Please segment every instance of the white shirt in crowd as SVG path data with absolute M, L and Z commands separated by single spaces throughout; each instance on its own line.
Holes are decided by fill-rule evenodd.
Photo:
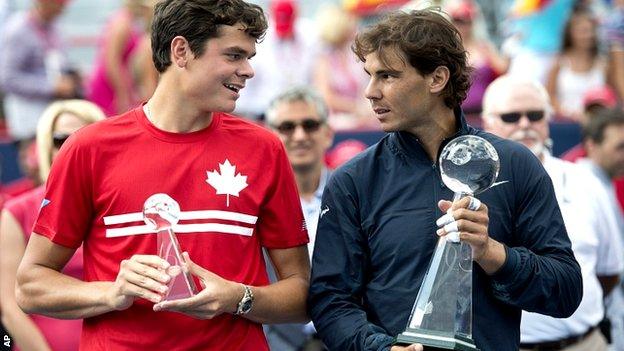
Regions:
M 583 297 L 579 307 L 571 317 L 563 319 L 523 311 L 521 325 L 521 343 L 536 343 L 557 340 L 585 333 L 600 322 L 604 317 L 603 293 L 597 276 L 608 275 L 619 275 L 624 269 L 623 245 L 617 218 L 618 212 L 614 211 L 609 196 L 596 177 L 584 167 L 546 155 L 544 167 L 551 178 L 575 256 L 581 268 L 583 283 Z
M 300 198 L 305 221 L 307 228 L 310 241 L 308 247 L 310 258 L 312 258 L 312 256 L 315 240 L 319 216 L 320 216 L 322 211 L 321 207 L 321 203 L 323 192 L 329 178 L 330 172 L 325 168 L 323 168 L 319 182 L 319 184 L 312 198 L 308 201 Z

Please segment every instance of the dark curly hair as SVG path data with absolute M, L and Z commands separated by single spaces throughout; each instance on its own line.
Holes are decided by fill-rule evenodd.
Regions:
M 170 46 L 174 37 L 183 36 L 189 43 L 190 49 L 195 56 L 200 56 L 204 53 L 206 40 L 218 36 L 218 29 L 220 25 L 234 25 L 240 22 L 245 28 L 245 33 L 256 39 L 256 43 L 261 41 L 268 27 L 266 18 L 261 8 L 257 5 L 247 3 L 241 0 L 163 0 L 156 4 L 151 30 L 151 40 L 153 61 L 158 72 L 162 73 L 171 65 Z
M 422 10 L 416 10 L 409 12 L 397 12 L 387 15 L 384 19 L 357 35 L 352 49 L 361 61 L 365 62 L 365 57 L 374 52 L 378 53 L 381 61 L 387 65 L 388 59 L 386 49 L 396 49 L 402 52 L 411 65 L 422 75 L 431 74 L 438 66 L 446 66 L 450 72 L 450 78 L 441 94 L 447 107 L 452 108 L 459 107 L 467 95 L 470 84 L 470 74 L 472 70 L 467 64 L 467 55 L 462 43 L 461 35 L 451 22 L 446 19 L 440 12 L 438 8 L 430 8 Z

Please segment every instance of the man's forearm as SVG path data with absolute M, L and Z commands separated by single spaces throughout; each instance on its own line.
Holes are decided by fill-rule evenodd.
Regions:
M 61 319 L 75 319 L 86 318 L 113 311 L 107 293 L 114 282 L 84 282 L 46 267 L 38 265 L 20 266 L 17 278 L 16 299 L 19 306 L 27 313 L 35 313 Z
M 488 241 L 488 247 L 484 255 L 476 261 L 487 274 L 493 274 L 501 268 L 505 262 L 506 256 L 505 248 L 502 244 L 495 240 L 490 238 Z
M 267 286 L 252 287 L 254 298 L 253 308 L 245 317 L 253 321 L 264 324 L 287 323 L 303 323 L 310 320 L 306 311 L 306 298 L 309 286 L 308 280 L 302 277 L 296 276 L 292 276 Z

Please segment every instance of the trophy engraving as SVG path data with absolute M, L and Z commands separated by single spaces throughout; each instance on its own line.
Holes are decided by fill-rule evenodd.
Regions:
M 190 297 L 197 293 L 197 288 L 191 275 L 188 271 L 187 265 L 182 255 L 179 243 L 173 230 L 173 226 L 178 222 L 180 215 L 180 209 L 179 204 L 165 193 L 151 195 L 144 203 L 143 216 L 145 223 L 157 232 L 157 255 L 171 264 L 166 273 L 172 277 L 168 284 L 168 289 L 162 301 L 173 300 Z
M 406 330 L 397 337 L 396 344 L 405 344 L 419 343 L 425 346 L 425 350 L 438 349 L 473 351 L 477 349 L 472 338 L 472 252 L 470 245 L 461 242 L 451 212 L 442 217 L 448 222 L 438 221 L 438 225 L 445 224 L 455 229 L 439 239 L 430 264 L 419 291 Z M 498 176 L 500 164 L 497 152 L 489 142 L 479 136 L 468 135 L 458 137 L 447 144 L 442 150 L 439 161 L 441 177 L 445 185 L 454 192 L 454 202 L 465 196 L 473 196 L 490 188 Z M 481 202 L 474 198 L 469 207 L 474 210 L 479 208 Z

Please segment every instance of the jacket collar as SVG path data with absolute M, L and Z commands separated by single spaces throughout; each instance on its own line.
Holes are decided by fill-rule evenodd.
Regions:
M 416 159 L 420 161 L 425 161 L 428 163 L 432 163 L 422 146 L 419 139 L 413 134 L 406 131 L 399 131 L 397 132 L 392 132 L 389 138 L 391 151 L 401 158 L 407 157 Z M 444 139 L 441 144 L 439 152 L 448 142 L 457 137 L 463 135 L 470 134 L 473 128 L 468 125 L 464 114 L 460 107 L 454 108 L 454 113 L 458 129 L 453 135 Z

